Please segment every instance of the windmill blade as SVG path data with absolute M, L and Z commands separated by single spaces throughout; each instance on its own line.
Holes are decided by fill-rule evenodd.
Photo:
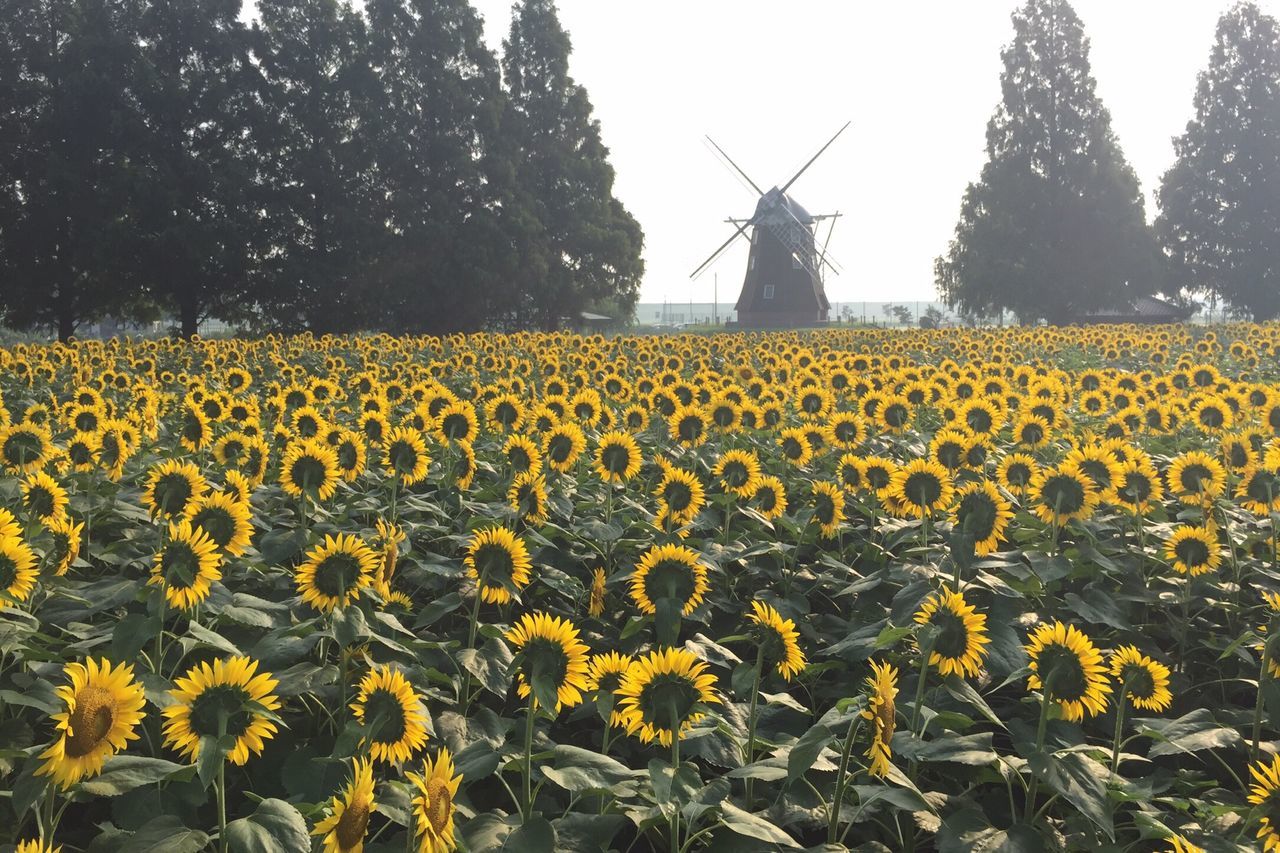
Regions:
M 845 124 L 788 182 L 781 188 L 781 192 L 785 193 L 799 178 L 851 124 L 851 121 Z
M 704 137 L 714 148 L 724 160 L 728 162 L 732 167 L 751 187 L 758 195 L 764 195 L 764 192 L 759 187 L 727 154 L 708 134 Z
M 743 225 L 734 222 L 736 230 L 734 234 L 719 247 L 700 265 L 690 274 L 690 279 L 695 280 L 729 248 L 738 238 L 747 236 Z
M 826 264 L 831 267 L 832 271 L 839 276 L 840 272 L 836 265 L 832 265 L 828 260 L 828 249 L 833 233 L 836 222 L 841 215 L 838 210 L 831 218 L 828 234 L 824 242 L 818 265 L 820 269 Z

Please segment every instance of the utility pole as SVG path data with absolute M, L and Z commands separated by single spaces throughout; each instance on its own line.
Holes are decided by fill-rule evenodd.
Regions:
M 718 272 L 714 274 L 713 281 L 713 308 L 712 319 L 713 325 L 718 325 Z

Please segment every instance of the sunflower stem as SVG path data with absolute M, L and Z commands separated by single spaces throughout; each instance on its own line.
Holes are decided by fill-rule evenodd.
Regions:
M 1270 653 L 1271 647 L 1271 641 L 1270 636 L 1264 644 L 1252 725 L 1251 761 L 1256 762 L 1259 758 L 1259 747 L 1264 699 L 1264 688 L 1270 675 L 1271 657 Z
M 852 751 L 852 746 L 856 736 L 856 729 L 861 719 L 861 714 L 855 713 L 850 722 L 844 742 L 832 797 L 832 804 L 829 816 L 828 839 L 830 844 L 835 844 L 839 834 L 839 819 L 844 797 L 844 788 Z
M 228 841 L 226 831 L 226 795 L 225 774 L 226 758 L 224 755 L 219 764 L 218 775 L 216 785 L 216 789 L 219 819 L 219 848 L 223 853 L 227 853 L 228 847 Z
M 1192 583 L 1192 577 L 1189 572 L 1185 577 L 1182 593 L 1182 624 L 1178 646 L 1178 669 L 1185 674 L 1187 670 L 1186 661 L 1186 652 L 1190 628 L 1190 595 Z
M 1129 683 L 1127 679 L 1122 683 L 1116 702 L 1116 719 L 1113 742 L 1113 752 L 1111 766 L 1112 775 L 1117 775 L 1120 758 L 1120 753 L 1122 742 L 1125 708 Z
M 764 660 L 764 645 L 763 641 L 758 644 L 757 656 L 755 664 L 753 686 L 750 701 L 748 721 L 748 731 L 745 755 L 745 764 L 750 764 L 754 760 L 755 740 L 758 718 L 758 699 L 762 680 Z M 745 807 L 749 812 L 752 806 L 753 798 L 753 780 L 749 775 L 745 781 Z
M 155 639 L 155 648 L 153 666 L 153 672 L 159 676 L 161 673 L 163 646 L 164 629 L 166 614 L 166 594 L 163 587 L 157 587 L 157 592 L 159 600 L 159 627 Z
M 522 818 L 526 823 L 532 816 L 533 799 L 532 792 L 532 752 L 536 706 L 536 697 L 531 689 L 527 715 L 524 746 L 523 783 L 523 802 Z
M 671 853 L 679 853 L 680 849 L 679 839 L 680 823 L 680 805 L 675 802 L 670 821 L 670 847 Z M 680 724 L 676 722 L 672 736 L 672 766 L 673 774 L 672 781 L 674 787 L 680 766 Z
M 1042 684 L 1042 700 L 1036 738 L 1036 753 L 1042 753 L 1047 732 L 1047 726 L 1050 708 L 1053 701 L 1051 687 L 1054 674 L 1052 671 L 1046 674 Z M 1040 780 L 1032 769 L 1032 777 L 1028 790 L 1026 804 L 1024 810 L 1024 821 L 1029 825 L 1034 822 L 1035 804 Z

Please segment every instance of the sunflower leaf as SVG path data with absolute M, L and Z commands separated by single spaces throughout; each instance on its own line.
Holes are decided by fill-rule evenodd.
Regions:
M 190 777 L 192 769 L 191 765 L 182 765 L 165 760 L 135 755 L 119 754 L 106 761 L 100 774 L 79 784 L 80 791 L 97 796 L 113 797 L 139 787 L 184 776 Z
M 280 799 L 267 799 L 262 801 L 252 815 L 228 823 L 226 829 L 228 848 L 237 853 L 284 853 L 309 849 L 310 843 L 306 822 L 294 806 Z
M 735 805 L 726 799 L 720 805 L 722 821 L 727 828 L 737 834 L 789 848 L 798 848 L 799 846 L 791 836 L 772 823 Z
M 176 815 L 163 815 L 150 820 L 120 846 L 119 853 L 196 853 L 208 845 L 209 837 L 204 831 L 187 828 Z

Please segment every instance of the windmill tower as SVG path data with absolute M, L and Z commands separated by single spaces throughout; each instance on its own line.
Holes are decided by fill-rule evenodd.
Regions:
M 786 193 L 795 183 L 848 127 L 848 122 L 783 186 L 764 191 L 708 136 L 708 141 L 718 154 L 759 195 L 755 210 L 749 219 L 727 219 L 735 227 L 735 233 L 690 275 L 695 280 L 742 236 L 751 243 L 743 286 L 735 307 L 740 325 L 753 328 L 810 326 L 827 321 L 830 305 L 825 292 L 825 274 L 827 270 L 839 275 L 839 268 L 827 251 L 835 221 L 841 214 L 813 215 Z M 831 223 L 820 251 L 816 242 L 819 225 L 828 219 Z

